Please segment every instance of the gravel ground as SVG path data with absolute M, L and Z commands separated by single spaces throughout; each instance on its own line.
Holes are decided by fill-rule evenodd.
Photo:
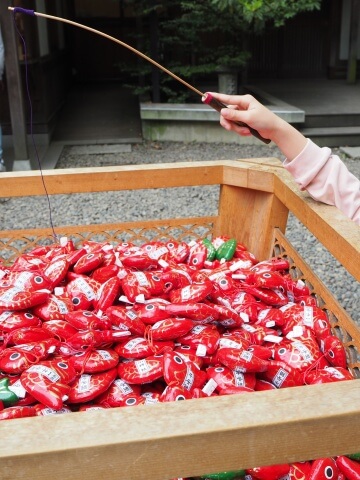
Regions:
M 155 195 L 145 191 L 117 193 L 112 192 L 85 194 L 70 196 L 62 195 L 54 197 L 51 201 L 51 217 L 54 225 L 77 225 L 156 218 L 168 218 L 179 216 L 197 216 L 216 214 L 218 187 L 209 187 L 176 188 L 176 195 L 165 189 L 158 190 Z M 56 168 L 103 166 L 207 160 L 227 160 L 243 158 L 272 157 L 282 158 L 277 147 L 259 145 L 253 146 L 216 143 L 185 143 L 169 142 L 157 143 L 143 142 L 145 143 L 132 145 L 131 153 L 79 154 L 75 147 L 65 147 Z M 290 216 L 287 229 L 287 236 L 301 255 L 305 258 L 315 272 L 356 322 L 360 323 L 360 290 L 359 283 L 340 265 L 294 217 Z M 0 220 L 2 229 L 23 229 L 38 227 L 46 227 L 50 226 L 49 206 L 46 196 L 33 198 L 6 199 L 0 203 Z M 338 149 L 333 149 L 334 153 L 338 154 L 356 176 L 360 178 L 360 158 L 354 159 L 347 157 Z

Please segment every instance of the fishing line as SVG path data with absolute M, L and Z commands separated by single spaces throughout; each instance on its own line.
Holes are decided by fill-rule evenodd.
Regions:
M 44 178 L 40 159 L 33 132 L 33 110 L 31 97 L 29 88 L 28 71 L 27 50 L 26 43 L 25 39 L 21 33 L 16 23 L 15 17 L 15 13 L 14 11 L 13 19 L 16 30 L 23 44 L 24 54 L 25 76 L 25 82 L 27 97 L 29 105 L 30 119 L 30 135 L 38 164 L 42 182 L 44 189 L 48 205 L 49 213 L 49 218 L 50 224 L 53 234 L 54 239 L 56 242 L 58 238 L 54 228 L 52 217 L 52 212 L 50 198 L 46 185 Z
M 197 94 L 201 96 L 203 102 L 216 110 L 216 111 L 221 112 L 222 108 L 226 108 L 228 106 L 214 98 L 211 94 L 202 92 L 151 58 L 128 44 L 120 40 L 105 33 L 82 24 L 60 17 L 50 15 L 19 7 L 7 7 L 10 11 L 22 13 L 32 16 L 40 17 L 65 23 L 91 32 L 101 36 L 122 46 L 128 49 L 145 60 L 149 62 Z M 248 128 L 250 130 L 251 134 L 268 145 L 271 141 L 262 137 L 257 130 L 253 129 L 245 123 L 241 122 L 233 122 L 239 126 Z

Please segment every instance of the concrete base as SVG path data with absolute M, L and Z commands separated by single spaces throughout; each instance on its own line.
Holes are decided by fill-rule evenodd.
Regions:
M 340 150 L 346 154 L 349 157 L 353 159 L 360 159 L 360 146 L 354 146 L 350 147 L 341 147 Z
M 140 112 L 142 123 L 143 138 L 147 140 L 156 141 L 169 141 L 190 142 L 194 141 L 205 142 L 216 142 L 250 144 L 256 144 L 260 141 L 251 136 L 247 137 L 240 137 L 234 133 L 225 131 L 219 124 L 219 113 L 207 105 L 201 104 L 172 104 L 150 103 L 140 103 Z M 257 89 L 249 86 L 245 89 L 255 96 L 271 110 L 285 120 L 293 124 L 300 124 L 304 122 L 305 118 L 305 112 Z
M 223 129 L 219 123 L 219 118 L 216 122 L 196 121 L 180 121 L 168 120 L 164 121 L 160 120 L 142 120 L 143 138 L 150 141 L 159 141 L 188 142 L 225 143 L 237 143 L 245 145 L 256 145 L 260 141 L 251 136 L 247 137 L 241 137 L 233 132 L 229 132 Z
M 32 170 L 30 160 L 17 160 L 13 161 L 12 171 L 27 171 Z
M 28 136 L 27 142 L 28 158 L 20 158 L 22 159 L 15 158 L 15 153 L 13 143 L 13 139 L 11 135 L 5 135 L 3 139 L 4 160 L 8 171 L 20 171 L 35 170 L 39 169 L 39 161 L 43 169 L 52 168 L 57 159 L 50 163 L 51 165 L 47 167 L 47 155 L 54 151 L 54 147 L 49 143 L 50 139 L 44 135 L 40 135 Z M 55 149 L 57 153 L 61 154 L 62 148 L 60 149 Z

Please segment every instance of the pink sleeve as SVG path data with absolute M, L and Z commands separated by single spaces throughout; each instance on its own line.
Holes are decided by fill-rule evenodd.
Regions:
M 360 225 L 360 182 L 347 168 L 338 156 L 332 154 L 330 149 L 326 147 L 320 147 L 308 139 L 306 146 L 301 153 L 290 162 L 287 158 L 284 163 L 284 167 L 290 172 L 301 189 L 306 189 L 314 199 L 330 205 L 334 205 L 350 218 Z

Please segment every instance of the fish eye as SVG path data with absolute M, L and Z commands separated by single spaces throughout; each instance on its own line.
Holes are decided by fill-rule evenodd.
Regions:
M 332 467 L 331 466 L 327 466 L 329 467 L 326 467 L 324 472 L 326 479 L 332 479 L 334 476 L 334 472 Z
M 68 369 L 68 365 L 64 362 L 58 362 L 57 365 L 58 367 L 65 370 L 66 369 Z
M 182 364 L 183 362 L 181 358 L 179 356 L 175 355 L 174 358 L 175 362 L 179 364 Z
M 20 353 L 19 352 L 15 352 L 11 354 L 9 358 L 12 361 L 16 360 L 20 357 Z
M 136 403 L 136 399 L 134 398 L 128 398 L 129 399 L 126 399 L 125 403 L 127 404 L 125 405 L 131 406 L 129 405 L 134 405 Z
M 39 284 L 43 283 L 44 280 L 43 279 L 41 276 L 35 276 L 34 279 L 35 283 Z
M 176 395 L 175 401 L 178 401 L 185 400 L 185 399 L 184 395 L 178 395 L 177 397 Z

